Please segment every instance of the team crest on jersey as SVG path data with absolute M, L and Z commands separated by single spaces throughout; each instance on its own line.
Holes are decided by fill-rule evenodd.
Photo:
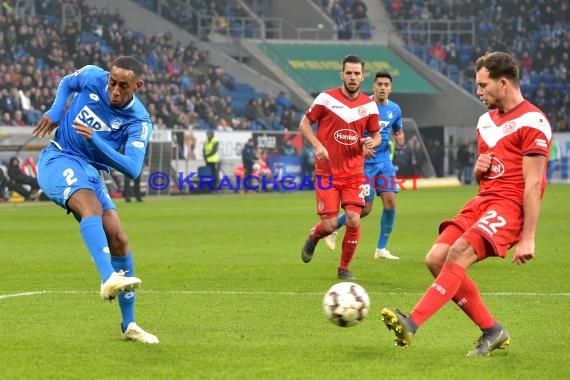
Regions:
M 343 145 L 352 145 L 358 142 L 359 140 L 359 136 L 357 132 L 353 130 L 349 129 L 343 129 L 336 131 L 334 134 L 334 139 L 339 143 Z
M 393 119 L 394 116 L 392 111 L 388 111 L 390 112 L 387 112 L 387 118 L 389 119 Z
M 357 112 L 359 116 L 365 116 L 367 115 L 367 111 L 366 108 L 361 106 L 362 107 L 358 107 Z
M 114 130 L 118 130 L 121 126 L 122 122 L 118 117 L 111 122 L 111 128 Z
M 91 93 L 89 95 L 90 99 L 91 99 L 96 102 L 100 101 L 99 100 L 99 98 L 97 94 Z
M 100 131 L 110 131 L 111 129 L 107 126 L 105 122 L 98 117 L 86 104 L 79 112 L 76 117 L 74 121 L 84 124 L 90 127 L 95 131 L 99 132 Z
M 504 174 L 505 170 L 504 164 L 499 160 L 495 157 L 492 157 L 491 167 L 487 175 L 486 174 L 486 178 L 491 179 L 495 179 L 500 177 Z
M 508 121 L 503 127 L 503 132 L 505 135 L 509 134 L 515 130 L 516 128 L 516 122 L 514 121 Z

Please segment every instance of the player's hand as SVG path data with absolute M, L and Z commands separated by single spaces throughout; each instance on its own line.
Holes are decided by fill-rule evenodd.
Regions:
M 32 135 L 36 137 L 40 137 L 40 138 L 50 134 L 57 126 L 57 124 L 53 123 L 51 119 L 46 115 L 43 115 L 37 125 L 36 125 L 32 131 Z
M 491 167 L 491 165 L 493 157 L 493 153 L 491 152 L 489 153 L 484 153 L 480 154 L 475 165 L 474 171 L 477 178 L 488 172 Z
M 534 240 L 521 240 L 517 246 L 514 254 L 513 255 L 512 262 L 518 265 L 524 264 L 528 261 L 534 259 Z
M 88 139 L 89 139 L 93 136 L 94 130 L 90 127 L 84 124 L 74 121 L 73 126 L 73 127 L 77 132 L 79 134 Z
M 328 160 L 329 158 L 329 154 L 326 148 L 321 144 L 320 144 L 316 147 L 315 148 L 315 155 L 317 159 L 321 159 Z
M 375 157 L 375 149 L 373 140 L 369 137 L 366 137 L 361 139 L 363 149 L 363 153 L 366 159 L 367 158 Z

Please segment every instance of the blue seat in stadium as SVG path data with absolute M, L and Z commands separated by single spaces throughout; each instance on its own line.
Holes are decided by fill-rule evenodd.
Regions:
M 530 74 L 530 80 L 531 84 L 537 85 L 540 84 L 541 80 L 542 80 L 541 77 L 540 73 L 538 73 L 534 71 L 533 70 Z
M 372 38 L 372 26 L 370 25 L 371 24 L 367 22 L 362 24 L 361 25 L 359 31 L 358 29 L 359 37 L 364 40 L 368 40 Z
M 550 72 L 543 72 L 541 76 L 543 82 L 549 87 L 553 85 L 556 80 L 556 77 L 554 73 Z

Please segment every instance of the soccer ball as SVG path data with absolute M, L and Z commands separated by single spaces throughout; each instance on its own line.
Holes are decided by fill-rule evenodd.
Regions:
M 330 321 L 335 324 L 342 327 L 350 327 L 356 325 L 367 316 L 370 306 L 370 302 L 369 297 L 364 288 L 357 284 L 352 282 L 342 282 L 334 285 L 326 292 L 323 301 L 323 306 L 325 314 Z

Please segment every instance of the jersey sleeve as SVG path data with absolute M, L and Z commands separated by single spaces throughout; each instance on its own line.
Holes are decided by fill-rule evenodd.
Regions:
M 306 113 L 305 115 L 310 122 L 313 123 L 317 122 L 322 116 L 325 109 L 323 105 L 323 95 L 321 92 L 315 99 L 309 109 Z
M 104 156 L 108 164 L 122 173 L 133 179 L 139 176 L 143 167 L 145 154 L 150 137 L 152 133 L 152 124 L 148 121 L 139 121 L 129 126 L 128 135 L 125 145 L 124 154 L 118 152 L 110 146 L 95 132 L 90 141 Z
M 91 65 L 87 65 L 71 74 L 69 74 L 62 78 L 58 87 L 54 101 L 50 109 L 45 114 L 49 117 L 52 122 L 57 124 L 63 116 L 65 111 L 65 105 L 71 94 L 82 91 L 80 90 L 86 86 L 89 81 L 89 78 L 94 74 L 103 71 L 101 68 Z
M 396 112 L 396 116 L 392 124 L 392 130 L 395 132 L 402 130 L 403 126 L 402 118 L 402 114 L 401 110 L 399 106 L 396 106 L 395 108 Z
M 534 112 L 526 115 L 525 119 L 525 123 L 527 126 L 520 129 L 521 135 L 521 143 L 523 155 L 527 156 L 530 155 L 542 155 L 548 157 L 549 155 L 549 149 L 552 136 L 551 128 L 549 123 L 545 116 L 538 112 Z
M 380 131 L 380 117 L 377 105 L 373 102 L 366 104 L 365 107 L 369 113 L 369 115 L 367 119 L 366 127 L 366 131 L 370 134 Z

